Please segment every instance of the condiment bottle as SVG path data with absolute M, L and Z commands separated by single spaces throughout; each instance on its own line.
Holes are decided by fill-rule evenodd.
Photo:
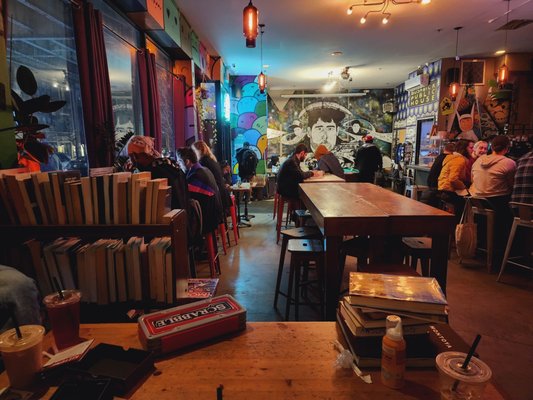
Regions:
M 405 363 L 406 349 L 406 344 L 403 336 L 401 318 L 395 315 L 388 315 L 386 321 L 386 333 L 382 341 L 381 379 L 383 384 L 388 387 L 395 389 L 401 388 L 404 384 Z

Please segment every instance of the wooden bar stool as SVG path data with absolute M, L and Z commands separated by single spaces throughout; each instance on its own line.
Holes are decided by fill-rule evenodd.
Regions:
M 279 242 L 282 223 L 283 221 L 285 203 L 287 203 L 287 219 L 285 225 L 286 228 L 288 224 L 288 216 L 291 215 L 294 210 L 298 208 L 299 200 L 289 199 L 279 195 L 278 200 L 277 215 L 276 232 L 276 243 Z
M 404 237 L 402 240 L 402 247 L 406 260 L 415 271 L 417 270 L 418 260 L 420 260 L 422 276 L 429 276 L 430 261 L 432 245 L 432 239 L 427 237 Z
M 322 235 L 319 229 L 315 227 L 303 227 L 299 228 L 295 228 L 281 231 L 282 241 L 276 284 L 274 302 L 274 308 L 277 309 L 277 304 L 279 293 L 286 297 L 286 294 L 281 292 L 280 289 L 283 272 L 286 250 L 290 239 L 321 239 Z
M 502 275 L 507 265 L 510 264 L 526 269 L 533 270 L 533 266 L 524 264 L 518 262 L 518 258 L 510 257 L 510 254 L 518 226 L 525 228 L 533 229 L 533 205 L 524 203 L 510 202 L 509 204 L 512 208 L 516 207 L 518 216 L 514 218 L 504 255 L 499 274 L 496 281 L 500 281 Z M 531 247 L 528 250 L 528 258 L 531 263 Z
M 236 202 L 235 197 L 232 193 L 231 196 L 232 204 L 230 207 L 230 212 L 232 224 L 232 228 L 234 236 L 235 244 L 237 245 L 238 243 L 239 233 L 237 216 L 236 209 Z M 229 244 L 229 239 L 228 242 Z
M 324 254 L 323 241 L 315 239 L 290 239 L 288 245 L 288 250 L 291 255 L 291 259 L 289 277 L 289 281 L 287 289 L 287 300 L 286 305 L 285 320 L 289 320 L 291 303 L 295 305 L 295 320 L 299 321 L 299 310 L 301 289 L 313 282 L 307 280 L 307 269 L 310 262 L 315 263 L 316 267 L 318 286 L 318 304 L 321 309 L 321 315 L 324 316 L 324 293 L 323 276 Z M 307 305 L 315 305 L 310 302 L 306 302 Z M 304 281 L 299 278 L 303 275 Z M 294 289 L 294 298 L 292 295 Z
M 296 227 L 301 227 L 306 226 L 307 221 L 312 220 L 312 217 L 308 210 L 307 210 L 298 209 L 294 211 L 294 213 L 296 217 Z
M 493 251 L 494 241 L 495 213 L 490 204 L 486 198 L 476 197 L 471 197 L 470 200 L 472 207 L 472 212 L 476 215 L 482 215 L 486 217 L 486 241 L 485 248 L 477 248 L 480 250 L 486 252 L 486 263 L 488 272 L 490 273 L 492 268 Z

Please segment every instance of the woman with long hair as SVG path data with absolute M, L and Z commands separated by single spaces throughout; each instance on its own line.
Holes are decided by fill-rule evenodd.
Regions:
M 231 200 L 230 195 L 226 187 L 221 166 L 219 164 L 216 157 L 208 146 L 204 141 L 200 140 L 192 144 L 191 148 L 196 155 L 200 164 L 204 167 L 210 170 L 214 177 L 220 194 L 220 198 L 225 211 L 231 206 Z

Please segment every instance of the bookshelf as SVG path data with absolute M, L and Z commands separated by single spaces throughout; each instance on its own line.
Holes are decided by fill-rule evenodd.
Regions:
M 84 240 L 91 241 L 102 238 L 111 239 L 128 238 L 134 236 L 152 237 L 167 236 L 171 237 L 171 246 L 173 270 L 173 281 L 178 292 L 174 298 L 178 304 L 181 298 L 187 298 L 184 288 L 188 288 L 186 282 L 190 276 L 187 240 L 187 218 L 185 210 L 178 210 L 168 224 L 139 224 L 95 225 L 0 225 L 0 252 L 5 254 L 15 247 L 20 246 L 26 241 L 32 239 L 43 241 L 53 240 L 62 237 L 77 237 Z M 149 301 L 147 304 L 134 304 L 135 302 L 128 301 L 129 308 L 139 306 L 147 308 L 158 305 Z

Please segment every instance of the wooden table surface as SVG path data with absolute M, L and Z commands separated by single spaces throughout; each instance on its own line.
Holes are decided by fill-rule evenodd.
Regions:
M 422 236 L 427 235 L 432 238 L 432 261 L 430 274 L 436 278 L 445 292 L 446 288 L 447 260 L 449 235 L 453 232 L 455 224 L 453 215 L 372 184 L 366 183 L 323 183 L 319 185 L 303 183 L 300 187 L 301 198 L 325 237 L 326 243 L 326 311 L 328 320 L 334 320 L 339 290 L 338 283 L 339 248 L 345 235 L 398 236 Z
M 339 177 L 333 174 L 327 173 L 323 175 L 318 177 L 311 177 L 304 180 L 305 183 L 314 183 L 333 182 L 345 182 L 345 179 Z
M 400 390 L 389 389 L 380 383 L 379 370 L 363 371 L 372 375 L 373 384 L 366 384 L 355 375 L 351 369 L 334 369 L 333 365 L 338 353 L 331 343 L 342 336 L 333 322 L 249 322 L 245 331 L 234 336 L 201 346 L 196 349 L 169 356 L 156 362 L 157 373 L 150 375 L 130 398 L 138 400 L 216 399 L 216 387 L 223 385 L 223 398 L 228 400 L 261 399 L 333 399 L 337 400 L 350 399 L 413 399 L 436 400 L 440 398 L 438 391 L 438 372 L 432 369 L 407 370 L 405 387 Z M 101 342 L 119 345 L 125 348 L 141 348 L 137 333 L 137 324 L 95 324 L 81 325 L 81 337 L 94 338 L 96 343 Z M 483 398 L 487 400 L 499 400 L 503 398 L 493 385 L 488 385 Z M 7 377 L 4 372 L 0 377 L 0 387 L 7 386 Z M 50 388 L 43 398 L 49 399 L 55 388 Z

